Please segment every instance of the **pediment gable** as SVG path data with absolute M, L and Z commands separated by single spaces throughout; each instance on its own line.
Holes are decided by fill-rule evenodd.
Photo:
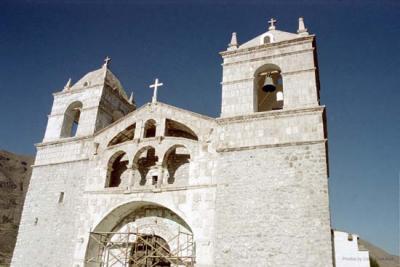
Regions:
M 202 140 L 208 136 L 211 130 L 216 124 L 216 120 L 213 118 L 179 108 L 160 102 L 148 103 L 144 105 L 105 128 L 95 134 L 95 142 L 99 143 L 104 145 L 121 132 L 135 124 L 135 127 L 144 127 L 145 122 L 149 120 L 155 120 L 158 126 L 166 120 L 171 120 L 186 126 L 194 132 L 198 136 L 199 140 Z M 143 137 L 134 136 L 133 139 L 141 138 Z

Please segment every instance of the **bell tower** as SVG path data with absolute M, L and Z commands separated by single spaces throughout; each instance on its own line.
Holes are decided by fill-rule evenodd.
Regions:
M 64 138 L 73 137 L 81 137 L 90 135 L 103 128 L 135 109 L 132 95 L 128 98 L 120 82 L 109 69 L 109 63 L 110 59 L 106 58 L 105 62 L 101 68 L 91 72 L 82 77 L 79 81 L 72 85 L 71 78 L 67 83 L 62 91 L 54 93 L 54 100 L 52 109 L 48 119 L 44 142 L 53 141 Z
M 238 44 L 236 32 L 232 34 L 232 38 L 227 50 L 220 53 L 223 59 L 222 99 L 221 110 L 221 117 L 227 117 L 281 109 L 286 110 L 315 106 L 319 106 L 319 95 L 318 72 L 315 41 L 315 36 L 309 34 L 304 25 L 303 18 L 299 18 L 297 34 L 276 30 L 276 20 L 270 19 L 268 31 L 240 45 Z

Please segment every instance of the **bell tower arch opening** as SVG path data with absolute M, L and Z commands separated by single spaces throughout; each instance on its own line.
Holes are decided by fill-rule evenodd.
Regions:
M 266 64 L 257 69 L 254 75 L 254 106 L 255 112 L 261 112 L 266 111 L 283 109 L 284 103 L 283 83 L 280 68 L 273 64 Z
M 79 122 L 82 109 L 82 102 L 78 101 L 75 101 L 69 105 L 64 114 L 64 116 L 63 123 L 61 131 L 61 137 L 63 138 L 68 137 L 72 137 L 77 135 L 78 131 Z

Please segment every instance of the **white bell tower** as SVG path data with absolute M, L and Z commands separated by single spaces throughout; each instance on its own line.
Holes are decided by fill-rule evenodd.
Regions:
M 110 59 L 107 57 L 102 67 L 87 74 L 72 86 L 70 78 L 62 91 L 54 93 L 54 100 L 52 109 L 49 117 L 45 135 L 43 142 L 56 140 L 69 137 L 81 137 L 90 135 L 110 124 L 136 108 L 132 96 L 128 98 L 120 82 L 108 68 Z
M 276 29 L 276 19 L 270 19 L 268 31 L 240 45 L 237 41 L 237 36 L 234 32 L 227 50 L 220 53 L 223 59 L 222 99 L 221 110 L 221 117 L 225 117 L 249 114 L 257 112 L 265 112 L 273 110 L 284 110 L 315 106 L 319 106 L 319 90 L 317 62 L 315 50 L 315 35 L 309 35 L 305 27 L 303 18 L 299 18 L 299 25 L 297 33 L 284 32 Z

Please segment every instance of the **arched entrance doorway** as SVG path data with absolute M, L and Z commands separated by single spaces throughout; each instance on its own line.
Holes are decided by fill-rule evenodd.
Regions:
M 85 266 L 92 267 L 96 266 L 109 267 L 147 267 L 194 266 L 195 258 L 195 246 L 192 232 L 190 228 L 182 218 L 169 209 L 157 204 L 146 202 L 132 202 L 120 206 L 106 216 L 96 227 L 90 234 L 85 259 Z

